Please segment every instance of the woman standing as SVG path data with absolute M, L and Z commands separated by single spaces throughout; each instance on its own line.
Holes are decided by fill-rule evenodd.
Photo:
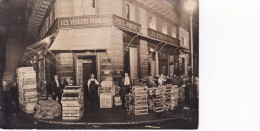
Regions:
M 100 85 L 100 84 L 94 77 L 96 76 L 93 74 L 90 75 L 91 78 L 89 79 L 87 84 L 90 97 L 90 101 L 92 106 L 95 102 L 95 104 L 99 104 L 99 100 L 98 91 L 100 89 L 98 89 Z

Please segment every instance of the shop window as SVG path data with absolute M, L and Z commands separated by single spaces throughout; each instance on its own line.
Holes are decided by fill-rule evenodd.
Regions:
M 149 28 L 156 30 L 156 21 L 155 16 L 149 16 Z
M 163 34 L 167 34 L 167 23 L 166 22 L 162 22 L 162 32 Z
M 132 21 L 134 21 L 135 14 L 135 10 L 134 5 L 130 4 L 131 3 L 126 3 L 126 18 Z
M 173 26 L 172 29 L 172 37 L 176 38 L 177 34 L 177 30 L 175 26 Z

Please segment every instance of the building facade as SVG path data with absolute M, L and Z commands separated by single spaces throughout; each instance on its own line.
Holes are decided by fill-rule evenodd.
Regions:
M 180 24 L 173 10 L 175 6 L 166 0 L 157 1 L 151 0 L 35 0 L 28 2 L 28 18 L 27 37 L 28 43 L 40 46 L 31 46 L 29 53 L 36 52 L 37 61 L 35 63 L 38 74 L 38 81 L 50 81 L 55 73 L 60 75 L 62 79 L 70 76 L 77 84 L 81 84 L 87 80 L 92 73 L 96 74 L 97 80 L 102 81 L 108 79 L 112 79 L 117 83 L 124 72 L 128 72 L 132 78 L 136 78 L 141 79 L 146 76 L 153 76 L 163 74 L 171 76 L 175 73 L 179 75 L 185 74 L 188 75 L 189 65 L 189 54 L 181 49 L 190 49 L 189 42 L 189 33 L 185 27 Z M 24 59 L 25 63 L 30 64 L 34 55 L 27 55 Z

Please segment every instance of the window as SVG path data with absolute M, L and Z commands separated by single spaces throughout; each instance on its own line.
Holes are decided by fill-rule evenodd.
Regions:
M 156 30 L 156 20 L 154 16 L 149 16 L 149 28 Z
M 166 22 L 162 22 L 162 33 L 167 34 L 167 23 Z
M 183 37 L 181 37 L 181 46 L 185 46 L 185 38 Z
M 126 3 L 126 18 L 132 21 L 136 20 L 134 19 L 135 15 L 135 10 L 134 5 L 130 4 L 131 3 Z
M 95 0 L 92 0 L 92 8 L 95 8 L 96 7 L 95 3 L 96 4 Z
M 173 26 L 172 29 L 172 37 L 176 38 L 176 34 L 177 36 L 176 32 L 177 34 L 176 27 Z

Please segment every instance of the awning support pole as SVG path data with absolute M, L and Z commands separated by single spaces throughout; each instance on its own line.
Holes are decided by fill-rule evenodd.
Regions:
M 166 44 L 164 44 L 160 49 L 158 52 L 160 52 Z
M 171 54 L 171 56 L 174 52 L 175 54 L 175 51 L 180 47 L 177 47 Z
M 120 53 L 119 58 L 121 56 L 124 51 L 125 53 L 125 51 L 129 46 L 135 38 L 139 36 L 139 34 L 135 35 L 137 36 L 134 36 L 124 49 L 122 53 L 121 51 L 121 55 Z
M 33 50 L 35 53 L 41 56 L 47 61 L 56 67 L 56 65 L 54 64 L 42 55 L 37 53 L 36 51 L 31 48 L 27 48 Z
M 159 45 L 163 43 L 158 43 L 160 44 L 157 44 L 154 50 L 156 50 Z M 142 64 L 143 64 L 147 61 L 146 60 L 148 60 L 149 56 L 149 53 L 148 56 L 145 60 Z
M 61 64 L 60 61 L 59 62 L 57 58 L 52 52 L 48 50 L 46 51 L 50 52 L 55 59 L 59 64 Z

